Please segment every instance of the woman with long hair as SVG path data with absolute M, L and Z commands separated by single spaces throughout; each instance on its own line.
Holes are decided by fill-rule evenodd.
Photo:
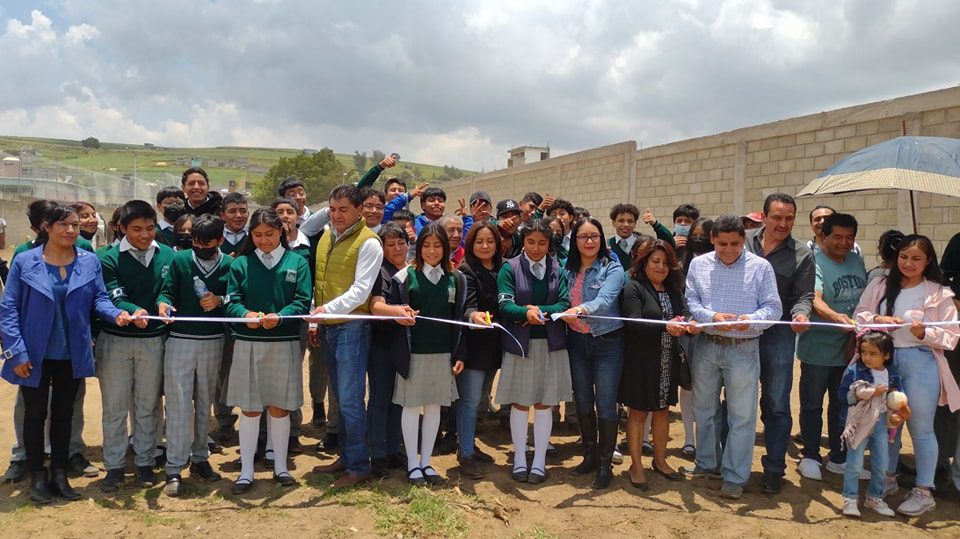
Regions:
M 907 235 L 898 242 L 896 263 L 887 275 L 878 278 L 868 284 L 855 311 L 858 324 L 910 324 L 890 331 L 895 345 L 894 365 L 901 375 L 905 392 L 913 414 L 907 422 L 914 448 L 917 472 L 915 486 L 897 510 L 901 514 L 915 517 L 936 507 L 931 493 L 938 456 L 938 446 L 934 431 L 934 418 L 938 405 L 949 405 L 952 412 L 960 408 L 960 391 L 944 356 L 944 350 L 954 350 L 960 338 L 960 329 L 955 325 L 925 325 L 929 322 L 953 322 L 957 320 L 957 310 L 953 301 L 954 293 L 943 284 L 943 277 L 934 248 L 929 238 L 921 235 Z M 898 489 L 896 474 L 901 444 L 901 430 L 891 446 L 885 496 Z

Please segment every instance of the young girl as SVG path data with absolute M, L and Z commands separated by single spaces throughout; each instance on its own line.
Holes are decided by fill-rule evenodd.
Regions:
M 193 219 L 193 215 L 189 214 L 184 214 L 175 221 L 173 227 L 173 247 L 175 251 L 185 251 L 192 250 L 193 246 L 192 227 Z
M 308 314 L 311 298 L 311 278 L 306 260 L 287 249 L 287 238 L 282 234 L 283 224 L 275 212 L 269 209 L 260 209 L 253 213 L 250 224 L 250 232 L 230 270 L 227 291 L 229 300 L 224 311 L 228 317 L 255 319 L 248 323 L 231 325 L 236 340 L 227 388 L 226 404 L 242 409 L 239 427 L 241 473 L 233 488 L 235 495 L 247 492 L 252 488 L 254 459 L 259 431 L 259 416 L 265 407 L 268 411 L 268 433 L 275 454 L 274 477 L 283 487 L 297 484 L 287 470 L 287 453 L 290 428 L 289 411 L 299 409 L 303 402 L 300 339 L 301 319 L 280 320 L 281 316 Z
M 521 343 L 522 351 L 510 336 L 503 335 L 504 356 L 496 397 L 496 402 L 512 405 L 510 420 L 514 457 L 512 477 L 519 482 L 541 483 L 546 480 L 545 460 L 553 419 L 551 407 L 572 398 L 572 386 L 564 322 L 550 320 L 550 314 L 563 312 L 570 307 L 566 280 L 561 275 L 561 268 L 553 257 L 548 256 L 552 234 L 549 225 L 541 220 L 536 220 L 522 230 L 523 254 L 503 264 L 498 276 L 499 309 L 507 330 Z M 529 406 L 534 406 L 534 457 L 532 466 L 527 467 L 526 450 Z
M 76 210 L 80 223 L 80 236 L 90 242 L 96 249 L 100 243 L 97 237 L 100 222 L 95 208 L 91 203 L 83 201 L 79 201 L 70 205 Z
M 893 364 L 894 342 L 890 335 L 877 331 L 870 331 L 859 339 L 858 359 L 851 363 L 844 372 L 839 389 L 840 400 L 849 405 L 841 410 L 840 421 L 846 425 L 841 438 L 847 449 L 843 488 L 843 514 L 847 516 L 860 517 L 858 506 L 858 480 L 862 469 L 865 450 L 869 447 L 871 454 L 871 477 L 864 506 L 884 516 L 894 516 L 894 511 L 883 501 L 886 470 L 889 456 L 887 424 L 887 392 L 902 389 L 899 375 Z
M 310 255 L 310 242 L 307 236 L 299 230 L 297 225 L 298 215 L 298 207 L 296 202 L 291 198 L 280 197 L 274 200 L 270 207 L 276 212 L 278 217 L 283 224 L 283 234 L 287 242 L 287 248 L 295 253 L 300 255 L 309 261 Z
M 466 343 L 462 336 L 462 326 L 417 320 L 397 320 L 402 325 L 392 346 L 397 373 L 392 402 L 402 406 L 401 427 L 407 455 L 408 479 L 412 485 L 440 484 L 445 481 L 429 464 L 439 427 L 441 407 L 451 405 L 458 397 L 454 376 L 463 371 Z M 453 269 L 449 259 L 450 245 L 444 229 L 438 223 L 431 223 L 422 229 L 417 241 L 413 264 L 399 271 L 394 277 L 388 300 L 390 304 L 407 306 L 409 315 L 421 314 L 428 317 L 462 320 L 466 301 L 466 282 L 463 273 Z M 423 410 L 422 428 L 418 429 L 421 406 Z M 420 455 L 417 454 L 418 433 L 420 429 Z

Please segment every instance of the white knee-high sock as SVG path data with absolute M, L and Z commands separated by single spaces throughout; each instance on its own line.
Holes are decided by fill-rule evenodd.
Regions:
M 690 445 L 695 446 L 694 416 L 693 411 L 693 392 L 681 389 L 679 391 L 679 401 L 684 431 L 684 445 Z
M 240 478 L 252 481 L 254 476 L 254 458 L 257 446 L 257 442 L 259 434 L 259 416 L 255 416 L 251 417 L 241 413 L 239 420 L 239 439 L 241 462 L 241 471 Z
M 553 418 L 551 410 L 549 409 L 535 409 L 534 416 L 534 457 L 531 469 L 537 469 L 545 471 L 545 460 L 551 432 L 553 424 Z
M 421 430 L 420 468 L 425 468 L 430 466 L 430 461 L 436 440 L 441 418 L 441 407 L 438 405 L 425 405 Z M 434 470 L 431 474 L 429 470 L 425 475 L 438 475 Z
M 651 428 L 652 414 L 647 414 L 646 420 L 643 425 L 643 429 L 642 440 L 644 442 L 649 442 L 649 433 Z
M 527 468 L 526 447 L 528 427 L 528 412 L 511 407 L 510 415 L 511 435 L 514 448 L 514 462 L 513 466 L 514 470 Z
M 282 473 L 288 472 L 287 463 L 287 456 L 290 428 L 291 428 L 289 415 L 277 418 L 268 414 L 267 424 L 268 426 L 269 437 L 272 441 L 274 450 L 274 473 L 278 475 Z
M 271 436 L 272 422 L 271 424 L 269 413 L 265 411 L 264 414 L 265 414 L 266 436 L 264 448 L 266 453 L 274 450 L 273 441 Z
M 408 472 L 419 467 L 419 460 L 417 456 L 418 444 L 420 409 L 419 407 L 406 406 L 402 408 L 401 423 L 401 427 L 407 459 Z M 410 478 L 417 478 L 422 477 L 422 473 L 418 470 L 412 474 L 408 474 Z

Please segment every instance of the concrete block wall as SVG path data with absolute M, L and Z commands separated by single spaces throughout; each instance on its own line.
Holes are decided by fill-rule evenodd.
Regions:
M 960 87 L 956 87 L 794 118 L 637 150 L 633 141 L 629 141 L 443 184 L 448 194 L 448 207 L 458 197 L 466 198 L 478 188 L 489 192 L 494 201 L 508 197 L 519 199 L 526 191 L 549 192 L 585 207 L 606 224 L 609 208 L 622 201 L 632 201 L 642 210 L 649 207 L 664 223 L 670 222 L 673 209 L 685 201 L 696 204 L 704 216 L 761 211 L 764 197 L 778 191 L 794 194 L 824 170 L 849 153 L 903 134 L 960 138 Z M 798 219 L 794 235 L 805 240 L 811 238 L 807 215 L 816 204 L 827 204 L 841 211 L 853 213 L 861 224 L 858 240 L 864 251 L 868 267 L 874 266 L 877 237 L 888 228 L 912 231 L 909 193 L 874 191 L 834 196 L 798 198 Z M 916 193 L 914 203 L 918 232 L 932 237 L 940 255 L 948 240 L 960 230 L 960 199 Z

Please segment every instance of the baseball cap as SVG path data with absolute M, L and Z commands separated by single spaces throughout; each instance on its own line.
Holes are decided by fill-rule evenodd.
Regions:
M 758 223 L 763 223 L 763 212 L 751 212 L 741 217 L 742 220 L 746 219 Z
M 477 191 L 471 195 L 469 201 L 469 205 L 472 206 L 478 201 L 484 201 L 491 205 L 493 204 L 491 198 L 488 193 L 481 191 Z
M 496 210 L 496 214 L 498 218 L 507 213 L 515 212 L 520 213 L 520 206 L 515 200 L 511 199 L 506 199 L 497 203 Z

